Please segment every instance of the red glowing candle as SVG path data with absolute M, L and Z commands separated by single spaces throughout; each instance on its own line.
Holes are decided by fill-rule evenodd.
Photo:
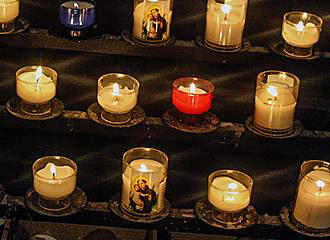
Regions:
M 201 114 L 208 111 L 211 107 L 213 94 L 214 90 L 214 85 L 210 82 L 206 80 L 198 78 L 188 77 L 184 77 L 175 80 L 172 85 L 172 103 L 174 104 L 178 111 L 188 114 Z

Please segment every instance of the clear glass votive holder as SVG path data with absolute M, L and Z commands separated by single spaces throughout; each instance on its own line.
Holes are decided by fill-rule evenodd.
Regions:
M 146 43 L 162 43 L 168 41 L 170 38 L 170 27 L 172 18 L 173 6 L 173 0 L 134 0 L 133 19 L 133 25 L 132 32 L 133 39 Z
M 4 1 L 0 1 L 0 34 L 7 34 L 13 32 L 15 29 L 15 20 L 18 16 L 19 14 L 20 0 L 8 0 Z
M 143 217 L 150 217 L 159 215 L 164 211 L 165 205 L 165 196 L 168 166 L 168 158 L 166 154 L 157 149 L 142 147 L 138 147 L 126 151 L 123 156 L 122 169 L 122 182 L 121 205 L 122 209 L 131 214 Z
M 102 108 L 101 114 L 101 118 L 105 121 L 114 124 L 122 124 L 130 121 L 131 117 L 131 110 L 135 107 L 137 103 L 140 83 L 133 77 L 125 74 L 117 73 L 111 73 L 101 76 L 98 80 L 98 88 L 97 99 L 99 104 Z
M 55 97 L 56 93 L 57 77 L 57 72 L 53 69 L 48 67 L 42 66 L 27 66 L 19 69 L 16 73 L 16 92 L 18 96 L 21 100 L 20 105 L 21 105 L 21 109 L 24 113 L 32 115 L 38 115 L 49 114 L 51 111 L 51 100 Z
M 284 52 L 290 56 L 299 57 L 303 58 L 312 56 L 313 52 L 313 45 L 318 42 L 322 28 L 323 20 L 318 16 L 310 13 L 304 12 L 294 11 L 285 13 L 283 19 L 282 32 L 282 36 L 285 41 Z
M 300 82 L 299 78 L 293 74 L 286 72 L 275 70 L 268 70 L 258 74 L 257 78 L 254 110 L 253 123 L 254 129 L 266 135 L 272 136 L 287 135 L 293 131 L 295 111 L 297 102 Z
M 74 191 L 76 187 L 77 171 L 77 166 L 75 162 L 68 158 L 60 156 L 45 156 L 35 161 L 32 167 L 33 175 L 33 185 L 35 192 L 37 192 L 39 197 L 38 202 L 39 206 L 44 209 L 50 211 L 60 211 L 69 207 L 71 203 L 69 197 Z
M 232 223 L 238 223 L 243 220 L 244 210 L 248 207 L 250 203 L 251 195 L 253 184 L 253 179 L 245 173 L 235 170 L 219 170 L 210 174 L 208 178 L 208 200 L 212 206 L 212 216 L 215 220 L 225 224 Z
M 298 186 L 294 209 L 293 214 L 294 219 L 308 228 L 321 230 L 326 229 L 330 229 L 330 163 L 322 160 L 307 160 L 301 165 Z

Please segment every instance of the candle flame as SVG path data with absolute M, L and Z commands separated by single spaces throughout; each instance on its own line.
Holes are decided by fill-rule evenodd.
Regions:
M 114 96 L 118 96 L 119 94 L 119 85 L 116 83 L 114 83 L 113 88 L 113 94 Z
M 225 4 L 224 3 L 221 7 L 221 11 L 222 10 L 224 14 L 228 14 L 231 10 L 231 5 Z
M 317 180 L 316 183 L 317 187 L 321 188 L 319 189 L 321 190 L 325 185 L 324 181 L 320 180 Z
M 79 4 L 76 2 L 73 3 L 74 8 L 79 9 Z
M 304 25 L 302 21 L 299 21 L 299 22 L 296 27 L 297 29 L 297 31 L 302 32 L 304 29 Z
M 56 171 L 55 166 L 56 165 L 52 164 L 50 166 L 50 171 L 53 177 L 57 176 L 56 175 Z
M 269 93 L 274 97 L 278 96 L 278 92 L 276 87 L 272 86 L 269 86 L 267 89 L 268 93 Z
M 229 183 L 228 186 L 229 191 L 230 190 L 234 190 L 238 187 L 236 183 Z
M 146 165 L 145 164 L 141 164 L 139 170 L 143 172 L 144 172 L 148 171 L 148 169 Z
M 189 88 L 189 92 L 195 94 L 196 92 L 196 87 L 194 83 L 191 83 Z
M 43 67 L 39 66 L 36 71 L 36 82 L 38 83 L 42 76 L 42 68 Z
M 307 12 L 304 12 L 302 16 L 303 19 L 306 19 L 308 15 Z

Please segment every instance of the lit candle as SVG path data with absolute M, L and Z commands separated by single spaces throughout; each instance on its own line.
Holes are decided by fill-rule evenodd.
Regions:
M 194 78 L 179 78 L 173 82 L 172 102 L 177 109 L 181 112 L 188 114 L 201 114 L 208 111 L 211 107 L 214 87 L 210 82 L 202 79 Z M 203 86 L 203 90 L 201 86 Z
M 122 175 L 123 184 L 122 189 L 122 204 L 125 208 L 135 212 L 142 213 L 149 213 L 158 212 L 164 208 L 164 198 L 166 186 L 166 170 L 165 165 L 157 161 L 149 159 L 138 159 L 132 161 L 126 169 Z
M 0 23 L 7 23 L 13 21 L 19 14 L 19 1 L 17 0 L 0 0 Z
M 37 171 L 34 176 L 34 183 L 33 181 L 34 190 L 38 193 L 43 197 L 47 199 L 60 199 L 64 198 L 69 195 L 73 192 L 76 186 L 76 176 L 73 168 L 67 165 L 63 166 L 57 166 L 53 163 L 49 162 L 45 167 Z
M 68 28 L 78 30 L 80 30 L 88 28 L 94 24 L 95 18 L 95 5 L 89 2 L 83 1 L 69 1 L 62 3 L 60 6 L 60 20 L 62 24 Z
M 37 70 L 33 69 L 32 67 L 30 71 L 25 71 L 21 73 L 17 76 L 16 83 L 16 91 L 18 96 L 23 100 L 29 103 L 38 104 L 45 103 L 49 101 L 55 96 L 56 92 L 56 79 L 53 79 L 42 72 L 42 67 L 38 67 Z
M 226 212 L 238 212 L 245 208 L 249 205 L 250 201 L 250 191 L 241 183 L 229 177 L 225 176 L 221 176 L 216 178 L 213 180 L 208 192 L 208 199 L 211 204 L 216 208 L 221 211 Z
M 306 226 L 314 228 L 321 229 L 330 228 L 330 174 L 329 169 L 321 167 L 310 172 L 304 176 L 300 182 L 294 210 L 293 215 L 298 221 Z
M 113 84 L 106 86 L 102 88 L 98 91 L 98 102 L 104 110 L 110 112 L 110 113 L 121 114 L 126 113 L 132 110 L 136 105 L 137 104 L 138 92 L 133 89 L 128 89 L 126 85 L 123 89 L 122 89 L 118 83 L 113 83 Z
M 172 16 L 172 12 L 171 5 L 172 0 L 145 0 L 135 5 L 133 13 L 133 36 L 139 39 L 152 41 L 155 40 L 167 40 L 169 36 L 170 28 L 170 24 Z
M 209 0 L 208 5 L 206 17 L 206 21 L 205 38 L 206 43 L 220 47 L 224 47 L 228 46 L 233 48 L 242 46 L 241 45 L 244 28 L 247 2 L 246 0 L 226 1 Z

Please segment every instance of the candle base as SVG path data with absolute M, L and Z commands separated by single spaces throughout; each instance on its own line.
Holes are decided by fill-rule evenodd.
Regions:
M 118 114 L 110 113 L 102 109 L 101 112 L 101 118 L 105 121 L 111 124 L 124 124 L 130 121 L 131 119 L 131 112 L 126 113 L 122 114 Z
M 66 27 L 59 22 L 58 22 L 51 24 L 48 30 L 49 34 L 59 37 L 68 38 L 74 40 L 84 40 L 97 37 L 97 36 L 101 35 L 100 28 L 99 30 L 98 24 L 95 24 L 90 27 L 86 29 L 78 29 L 80 30 L 75 29 L 71 29 Z
M 289 55 L 298 58 L 307 58 L 311 56 L 312 56 L 313 50 L 313 46 L 305 48 L 293 46 L 285 42 L 284 47 L 284 52 Z
M 301 234 L 311 237 L 330 237 L 330 228 L 322 229 L 317 229 L 308 227 L 302 224 L 294 218 L 293 213 L 294 208 L 294 204 L 293 203 L 288 207 L 283 207 L 280 211 L 280 218 L 283 223 L 292 230 Z
M 32 188 L 28 190 L 25 196 L 25 200 L 28 207 L 32 210 L 40 214 L 48 216 L 60 217 L 65 216 L 72 215 L 76 213 L 85 207 L 87 203 L 87 197 L 84 191 L 83 191 L 77 186 L 73 193 L 64 199 L 58 200 L 52 200 L 46 199 L 42 197 Z
M 13 21 L 5 23 L 0 23 L 0 34 L 7 34 L 11 33 L 15 31 L 15 20 L 13 20 Z
M 239 212 L 235 213 L 226 213 L 220 212 L 213 207 L 210 203 L 207 198 L 203 198 L 196 203 L 195 210 L 196 214 L 198 218 L 207 224 L 218 228 L 232 230 L 236 230 L 246 228 L 253 225 L 257 222 L 258 216 L 256 211 L 252 205 L 250 205 L 246 208 Z
M 130 119 L 124 123 L 119 123 L 121 124 L 115 123 L 111 123 L 113 122 L 104 119 L 104 116 L 102 116 L 103 111 L 104 111 L 101 106 L 97 103 L 93 103 L 88 107 L 87 111 L 88 115 L 91 119 L 99 124 L 111 127 L 120 128 L 131 127 L 136 125 L 144 121 L 145 117 L 145 114 L 142 108 L 137 105 L 136 104 L 135 108 L 130 111 Z
M 175 37 L 173 37 L 173 36 L 163 40 L 148 40 L 135 37 L 127 30 L 124 30 L 121 32 L 121 36 L 124 40 L 132 45 L 137 45 L 145 47 L 168 47 L 172 45 L 175 41 Z
M 193 115 L 185 114 L 180 112 L 175 108 L 170 108 L 163 114 L 162 118 L 165 124 L 177 130 L 185 132 L 194 133 L 204 133 L 211 132 L 215 130 L 220 127 L 220 120 L 214 113 L 208 112 L 198 115 Z
M 134 214 L 126 210 L 122 207 L 121 200 L 121 193 L 117 193 L 111 198 L 109 206 L 113 213 L 114 213 L 121 218 L 132 222 L 147 223 L 151 223 L 160 221 L 166 218 L 170 213 L 171 206 L 168 200 L 164 199 L 164 208 L 160 211 L 158 213 L 152 214 L 144 214 L 143 216 Z
M 51 101 L 50 101 L 46 103 L 41 104 L 37 104 L 29 103 L 23 100 L 21 100 L 21 104 L 20 105 L 22 112 L 23 112 L 30 115 L 39 115 L 50 114 L 51 110 Z
M 235 45 L 224 45 L 216 44 L 211 42 L 206 39 L 204 39 L 204 44 L 207 48 L 214 49 L 215 49 L 222 52 L 239 52 L 242 47 L 242 43 Z
M 297 120 L 294 121 L 292 127 L 288 129 L 282 130 L 277 130 L 264 128 L 254 123 L 253 116 L 249 116 L 245 122 L 245 127 L 250 131 L 260 136 L 269 138 L 278 139 L 283 139 L 292 138 L 297 136 L 301 134 L 303 130 L 303 127 L 301 123 Z

